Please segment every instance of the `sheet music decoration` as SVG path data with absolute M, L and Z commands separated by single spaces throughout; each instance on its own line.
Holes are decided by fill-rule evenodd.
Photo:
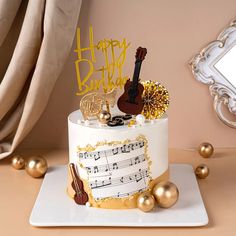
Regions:
M 94 148 L 87 151 L 83 148 L 78 148 L 78 161 L 79 163 L 78 168 L 85 170 L 87 174 L 86 178 L 93 197 L 97 201 L 106 198 L 121 198 L 131 196 L 134 194 L 145 191 L 148 187 L 149 182 L 151 178 L 150 171 L 150 162 L 147 153 L 147 139 L 143 136 L 139 136 L 138 138 L 132 141 L 127 139 L 123 142 L 116 141 L 111 143 L 108 142 L 100 143 Z

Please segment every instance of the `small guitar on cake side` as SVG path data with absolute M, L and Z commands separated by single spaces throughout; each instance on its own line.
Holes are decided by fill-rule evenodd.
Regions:
M 124 87 L 124 91 L 123 95 L 119 98 L 117 104 L 119 109 L 124 113 L 136 115 L 141 113 L 144 105 L 143 103 L 142 96 L 144 88 L 142 84 L 140 83 L 139 82 L 140 78 L 139 77 L 142 63 L 147 53 L 147 49 L 145 48 L 139 47 L 136 52 L 135 61 L 135 67 L 132 81 L 128 80 L 127 81 Z
M 72 187 L 75 191 L 74 200 L 77 204 L 81 205 L 85 205 L 88 200 L 88 196 L 86 192 L 84 190 L 83 183 L 81 179 L 79 177 L 76 172 L 75 165 L 72 163 L 69 164 L 71 174 L 73 181 L 71 185 L 72 185 Z

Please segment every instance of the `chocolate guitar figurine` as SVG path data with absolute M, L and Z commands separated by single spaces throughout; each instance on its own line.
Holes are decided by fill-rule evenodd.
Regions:
M 139 82 L 139 78 L 141 67 L 142 61 L 144 60 L 147 53 L 147 49 L 145 48 L 139 47 L 137 50 L 135 58 L 136 58 L 135 65 L 135 67 L 132 81 L 128 80 L 127 81 L 124 87 L 124 92 L 122 96 L 118 99 L 118 103 L 117 104 L 119 109 L 124 113 L 136 115 L 141 113 L 144 105 L 142 99 L 142 94 L 144 89 L 143 85 Z
M 78 176 L 76 172 L 75 165 L 72 163 L 69 164 L 71 174 L 72 176 L 73 181 L 72 183 L 72 187 L 75 191 L 74 200 L 77 204 L 81 205 L 85 205 L 88 200 L 88 196 L 86 192 L 85 192 L 83 187 L 83 183 L 79 177 Z

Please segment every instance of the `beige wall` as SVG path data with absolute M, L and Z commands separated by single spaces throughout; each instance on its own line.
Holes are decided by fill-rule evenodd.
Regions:
M 191 148 L 196 146 L 204 140 L 208 140 L 218 147 L 236 147 L 236 130 L 229 128 L 221 123 L 216 116 L 212 107 L 212 98 L 209 94 L 207 87 L 194 80 L 187 63 L 191 58 L 196 53 L 209 42 L 215 39 L 220 31 L 236 16 L 236 0 L 120 0 L 84 0 L 78 26 L 82 27 L 82 32 L 88 32 L 89 24 L 94 26 L 95 41 L 108 37 L 120 39 L 125 37 L 132 43 L 125 67 L 126 73 L 132 76 L 134 60 L 133 55 L 137 46 L 145 46 L 149 51 L 142 69 L 142 80 L 149 79 L 159 81 L 169 89 L 171 97 L 171 103 L 168 111 L 169 119 L 169 147 L 186 148 Z M 68 114 L 79 107 L 79 97 L 75 97 L 76 89 L 76 78 L 74 64 L 76 57 L 74 44 L 68 61 L 53 93 L 51 99 L 45 112 L 31 133 L 26 139 L 21 146 L 30 148 L 63 147 L 67 147 L 67 118 Z M 88 35 L 83 35 L 82 42 L 87 43 Z

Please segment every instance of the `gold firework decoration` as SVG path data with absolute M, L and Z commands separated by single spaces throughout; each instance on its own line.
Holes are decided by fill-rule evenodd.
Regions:
M 165 87 L 158 82 L 148 81 L 142 82 L 143 86 L 144 86 L 143 99 L 144 106 L 142 112 L 146 119 L 155 119 L 159 118 L 165 113 L 168 108 L 169 104 L 169 94 Z

